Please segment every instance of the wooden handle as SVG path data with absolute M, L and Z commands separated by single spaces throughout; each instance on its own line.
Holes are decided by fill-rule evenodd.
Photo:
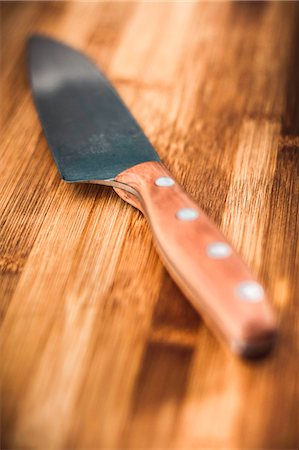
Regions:
M 123 172 L 115 179 L 118 187 L 114 189 L 122 198 L 141 210 L 146 216 L 152 229 L 159 252 L 168 270 L 180 288 L 216 333 L 225 337 L 233 351 L 244 356 L 254 356 L 267 351 L 272 345 L 276 332 L 276 320 L 272 309 L 261 286 L 254 278 L 245 264 L 228 243 L 217 227 L 183 190 L 161 162 L 145 162 Z

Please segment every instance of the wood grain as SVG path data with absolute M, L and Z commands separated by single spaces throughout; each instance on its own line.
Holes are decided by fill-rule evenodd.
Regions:
M 1 2 L 2 61 L 1 238 L 1 366 L 2 448 L 7 449 L 117 449 L 121 448 L 184 449 L 294 449 L 299 447 L 298 416 L 299 389 L 298 382 L 299 338 L 298 297 L 299 251 L 298 247 L 299 149 L 299 15 L 297 2 L 212 3 Z M 93 58 L 113 82 L 175 177 L 213 219 L 264 284 L 279 315 L 280 337 L 277 347 L 270 357 L 252 364 L 239 361 L 221 347 L 167 275 L 153 247 L 150 232 L 142 215 L 124 202 L 108 187 L 87 185 L 73 186 L 61 182 L 41 131 L 28 86 L 24 50 L 27 37 L 33 32 L 44 32 L 81 49 Z

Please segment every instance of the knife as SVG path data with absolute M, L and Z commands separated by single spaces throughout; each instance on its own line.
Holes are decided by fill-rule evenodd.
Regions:
M 179 287 L 217 336 L 226 340 L 233 352 L 246 357 L 259 355 L 268 351 L 273 345 L 277 329 L 275 314 L 262 286 L 255 279 L 248 268 L 216 226 L 182 188 L 163 164 L 142 130 L 104 74 L 84 55 L 63 43 L 42 35 L 33 35 L 28 41 L 28 50 L 31 86 L 34 100 L 45 135 L 62 179 L 72 183 L 92 183 L 112 186 L 120 197 L 141 211 L 149 222 L 157 249 L 167 269 Z

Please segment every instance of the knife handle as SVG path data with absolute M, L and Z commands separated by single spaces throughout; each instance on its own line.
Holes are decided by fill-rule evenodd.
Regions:
M 274 313 L 262 287 L 254 278 L 245 264 L 215 225 L 178 184 L 163 164 L 159 162 L 145 162 L 128 169 L 115 178 L 114 189 L 125 200 L 142 211 L 147 218 L 153 232 L 158 251 L 169 272 L 183 292 L 203 318 L 214 330 L 217 335 L 225 338 L 234 352 L 243 356 L 256 356 L 269 350 L 272 346 L 276 333 L 276 321 Z

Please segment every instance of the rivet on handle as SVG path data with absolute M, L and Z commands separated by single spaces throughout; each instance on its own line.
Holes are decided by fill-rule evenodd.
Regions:
M 181 220 L 182 221 L 191 221 L 196 219 L 199 215 L 198 211 L 196 209 L 190 208 L 181 208 L 181 209 L 177 211 L 176 215 L 177 219 Z
M 169 187 L 174 185 L 175 183 L 173 179 L 169 177 L 160 177 L 155 180 L 155 185 L 157 185 L 159 187 Z
M 252 281 L 247 281 L 240 283 L 236 288 L 236 292 L 239 299 L 251 302 L 258 302 L 263 300 L 264 295 L 264 291 L 261 285 L 256 282 Z
M 207 253 L 209 257 L 216 259 L 222 259 L 226 258 L 230 256 L 232 252 L 231 247 L 227 244 L 223 242 L 215 242 L 210 244 L 209 244 L 207 248 Z

